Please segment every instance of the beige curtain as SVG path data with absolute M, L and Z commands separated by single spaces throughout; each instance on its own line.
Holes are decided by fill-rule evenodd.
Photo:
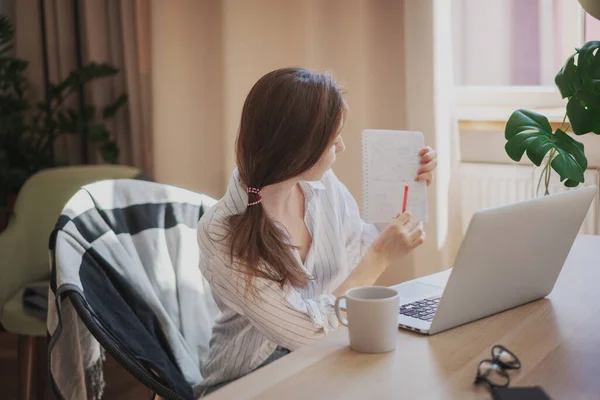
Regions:
M 101 107 L 108 105 L 122 93 L 127 92 L 130 101 L 107 126 L 120 148 L 120 163 L 139 167 L 148 173 L 152 173 L 152 123 L 151 111 L 152 103 L 150 49 L 151 25 L 150 2 L 142 0 L 44 0 L 46 32 L 46 42 L 48 47 L 49 81 L 55 82 L 64 78 L 77 67 L 76 56 L 74 12 L 74 1 L 78 1 L 80 16 L 83 64 L 92 61 L 109 63 L 119 69 L 120 73 L 114 77 L 93 83 L 85 88 L 86 103 Z M 17 0 L 16 8 L 17 55 L 30 61 L 29 79 L 32 85 L 31 96 L 35 99 L 43 99 L 44 75 L 39 0 Z M 83 163 L 81 139 L 77 137 L 63 137 L 55 147 L 57 160 L 72 164 Z M 88 145 L 89 163 L 102 163 L 101 156 Z M 77 97 L 73 96 L 70 106 L 78 106 Z

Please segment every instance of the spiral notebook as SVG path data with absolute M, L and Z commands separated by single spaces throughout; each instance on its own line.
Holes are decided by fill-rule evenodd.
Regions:
M 417 172 L 420 166 L 420 158 L 418 153 L 424 145 L 424 138 L 422 132 L 382 130 L 365 130 L 362 134 L 362 141 L 363 205 L 363 219 L 369 223 L 388 223 L 401 211 L 405 185 L 409 186 L 407 209 L 413 216 L 413 220 L 428 222 L 427 190 L 426 182 L 416 182 Z

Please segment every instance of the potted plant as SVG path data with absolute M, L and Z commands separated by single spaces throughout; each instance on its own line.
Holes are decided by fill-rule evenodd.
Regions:
M 568 59 L 556 76 L 555 81 L 563 99 L 567 99 L 566 111 L 561 126 L 554 131 L 545 116 L 532 111 L 520 109 L 513 112 L 505 127 L 505 149 L 509 157 L 518 162 L 524 154 L 538 167 L 542 166 L 542 172 L 537 185 L 538 191 L 543 181 L 545 189 L 545 195 L 549 194 L 550 176 L 552 169 L 558 173 L 561 182 L 567 187 L 575 187 L 584 182 L 584 172 L 588 166 L 583 144 L 568 134 L 569 128 L 578 136 L 590 133 L 600 135 L 600 55 L 598 51 L 600 47 L 600 41 L 591 41 L 586 43 L 572 55 Z
M 19 189 L 28 178 L 39 170 L 56 166 L 60 164 L 54 157 L 54 146 L 57 139 L 64 135 L 86 135 L 85 139 L 91 141 L 98 149 L 104 161 L 117 164 L 119 153 L 118 147 L 103 123 L 112 118 L 127 102 L 127 97 L 124 93 L 100 112 L 92 105 L 85 105 L 79 109 L 68 107 L 66 100 L 89 82 L 117 74 L 118 70 L 107 64 L 90 63 L 72 72 L 61 82 L 48 85 L 46 98 L 33 106 L 27 96 L 28 86 L 26 76 L 28 61 L 11 56 L 14 43 L 14 29 L 6 16 L 0 15 L 0 231 L 4 228 Z

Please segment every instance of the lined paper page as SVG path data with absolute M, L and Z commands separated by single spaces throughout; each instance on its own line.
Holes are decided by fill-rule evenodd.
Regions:
M 427 193 L 426 182 L 415 182 L 420 164 L 419 150 L 424 146 L 424 138 L 421 132 L 374 130 L 364 130 L 363 135 L 363 215 L 366 222 L 373 223 L 388 223 L 402 210 L 402 206 L 405 184 L 409 185 L 407 211 L 411 212 L 415 221 L 428 222 Z

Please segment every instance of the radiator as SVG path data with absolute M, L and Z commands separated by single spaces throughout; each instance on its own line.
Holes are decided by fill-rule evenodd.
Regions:
M 461 179 L 462 225 L 464 234 L 473 215 L 477 210 L 509 204 L 533 198 L 534 181 L 536 185 L 541 170 L 529 166 L 517 165 L 507 165 L 476 163 L 461 163 Z M 600 235 L 600 226 L 599 193 L 596 197 L 582 225 L 580 233 Z M 592 169 L 585 172 L 585 185 L 600 185 L 600 170 Z M 567 190 L 560 182 L 557 175 L 553 173 L 550 186 L 550 193 L 556 193 Z

